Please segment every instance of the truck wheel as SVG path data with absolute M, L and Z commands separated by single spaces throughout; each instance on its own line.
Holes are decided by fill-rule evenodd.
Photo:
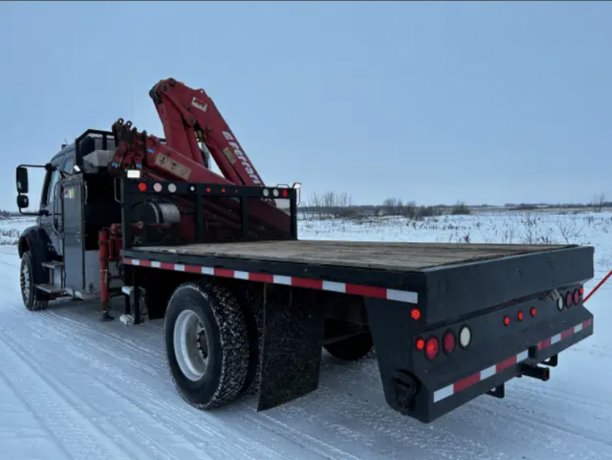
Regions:
M 21 258 L 20 273 L 20 285 L 23 303 L 28 311 L 38 311 L 46 309 L 48 306 L 49 299 L 46 294 L 36 289 L 34 281 L 34 273 L 32 261 L 30 253 L 26 251 Z
M 373 349 L 373 341 L 371 333 L 369 331 L 330 343 L 324 345 L 324 349 L 334 357 L 341 360 L 348 361 L 356 361 L 366 356 Z M 341 336 L 349 333 L 353 327 L 351 324 L 331 320 L 326 324 L 326 333 L 332 336 Z
M 245 382 L 249 364 L 249 348 L 245 319 L 237 302 L 230 292 L 220 286 L 208 282 L 190 283 L 180 285 L 171 296 L 165 318 L 164 328 L 165 344 L 168 363 L 173 380 L 181 396 L 193 406 L 200 409 L 212 409 L 232 401 L 238 396 Z

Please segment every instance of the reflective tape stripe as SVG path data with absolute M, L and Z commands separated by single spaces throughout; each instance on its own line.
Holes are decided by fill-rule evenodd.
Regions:
M 200 273 L 211 276 L 226 277 L 246 280 L 314 289 L 360 296 L 385 299 L 399 302 L 417 304 L 419 295 L 415 292 L 335 282 L 331 281 L 286 276 L 263 273 L 257 273 L 199 266 L 167 263 L 158 261 L 151 261 L 126 257 L 123 260 L 125 264 L 130 265 L 193 273 Z
M 523 351 L 477 373 L 473 374 L 450 385 L 444 387 L 433 392 L 433 402 L 436 403 L 445 399 L 475 384 L 485 380 L 511 367 L 528 359 L 529 355 L 528 349 Z M 593 324 L 593 319 L 590 319 L 538 343 L 538 350 L 546 348 L 568 338 L 572 335 L 579 332 Z

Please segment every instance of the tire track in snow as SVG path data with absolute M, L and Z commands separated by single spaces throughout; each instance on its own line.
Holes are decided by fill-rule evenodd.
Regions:
M 29 412 L 32 417 L 44 433 L 46 433 L 44 451 L 48 454 L 50 450 L 57 450 L 57 452 L 53 453 L 55 460 L 66 459 L 70 459 L 71 455 L 61 443 L 52 442 L 57 439 L 53 431 L 48 427 L 37 413 L 37 408 L 32 405 L 31 401 L 23 396 L 23 389 L 18 387 L 0 371 L 0 383 L 5 389 L 0 396 L 8 399 L 12 396 L 19 400 L 26 410 L 21 413 Z M 30 426 L 24 427 L 23 421 L 15 421 L 14 416 L 16 415 L 13 408 L 14 404 L 10 404 L 10 409 L 3 404 L 2 407 L 2 416 L 10 416 L 11 422 L 9 427 L 2 427 L 2 431 L 6 433 L 10 437 L 12 441 L 18 443 L 20 452 L 18 455 L 24 459 L 22 450 L 29 444 L 36 450 L 35 442 L 31 434 L 25 439 L 22 438 L 24 430 L 34 434 L 37 431 L 29 423 L 25 423 Z M 17 423 L 21 439 L 15 439 L 14 425 Z M 6 449 L 9 440 L 2 437 L 2 444 Z M 31 451 L 27 458 L 34 458 Z M 51 442 L 52 448 L 48 448 Z M 58 453 L 62 457 L 56 457 Z M 16 459 L 20 457 L 12 457 Z
M 113 435 L 114 439 L 121 438 L 121 443 L 130 453 L 130 459 L 142 459 L 161 458 L 165 460 L 178 460 L 184 458 L 192 458 L 200 453 L 195 449 L 189 450 L 182 447 L 176 450 L 183 451 L 180 456 L 176 456 L 152 435 L 142 430 L 140 426 L 147 425 L 148 431 L 154 431 L 159 438 L 164 438 L 165 426 L 152 418 L 150 413 L 135 404 L 129 404 L 128 410 L 121 410 L 117 411 L 109 408 L 121 408 L 127 401 L 117 392 L 105 382 L 105 378 L 99 380 L 86 377 L 90 375 L 84 375 L 82 367 L 78 368 L 73 361 L 66 360 L 65 356 L 43 350 L 30 346 L 28 359 L 36 363 L 38 368 L 59 375 L 63 384 L 75 393 L 103 394 L 104 398 L 87 398 L 84 402 L 94 413 L 103 414 L 100 421 L 105 426 L 118 428 Z M 141 450 L 135 452 L 131 442 L 134 438 L 138 440 L 141 446 L 147 448 L 146 452 Z M 49 356 L 39 356 L 41 352 Z M 53 363 L 50 369 L 49 363 Z M 58 366 L 61 362 L 62 366 Z
M 64 391 L 60 389 L 50 376 L 42 377 L 28 362 L 28 357 L 22 354 L 4 338 L 8 336 L 8 330 L 0 326 L 0 346 L 3 350 L 0 354 L 0 370 L 5 380 L 9 381 L 12 387 L 17 389 L 27 397 L 38 416 L 72 459 L 89 459 L 93 453 L 100 459 L 111 460 L 132 460 L 123 454 L 123 450 L 105 435 L 83 414 L 77 397 L 70 396 Z

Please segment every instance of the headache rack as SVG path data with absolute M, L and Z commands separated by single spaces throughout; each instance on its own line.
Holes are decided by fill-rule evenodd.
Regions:
M 121 204 L 122 220 L 121 226 L 123 251 L 142 246 L 178 245 L 200 243 L 214 243 L 252 241 L 296 240 L 298 235 L 297 226 L 297 210 L 299 189 L 285 186 L 269 187 L 190 183 L 147 179 L 142 177 L 123 177 L 117 179 L 120 195 L 115 198 Z M 141 171 L 128 171 L 128 176 L 139 176 Z

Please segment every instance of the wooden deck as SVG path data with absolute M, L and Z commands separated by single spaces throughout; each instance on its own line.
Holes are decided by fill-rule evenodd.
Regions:
M 398 243 L 299 240 L 297 241 L 283 241 L 198 244 L 179 246 L 161 246 L 133 248 L 134 251 L 144 251 L 157 253 L 226 258 L 284 262 L 331 266 L 409 271 L 417 271 L 441 266 L 480 261 L 573 247 L 566 245 L 518 245 L 443 243 Z

